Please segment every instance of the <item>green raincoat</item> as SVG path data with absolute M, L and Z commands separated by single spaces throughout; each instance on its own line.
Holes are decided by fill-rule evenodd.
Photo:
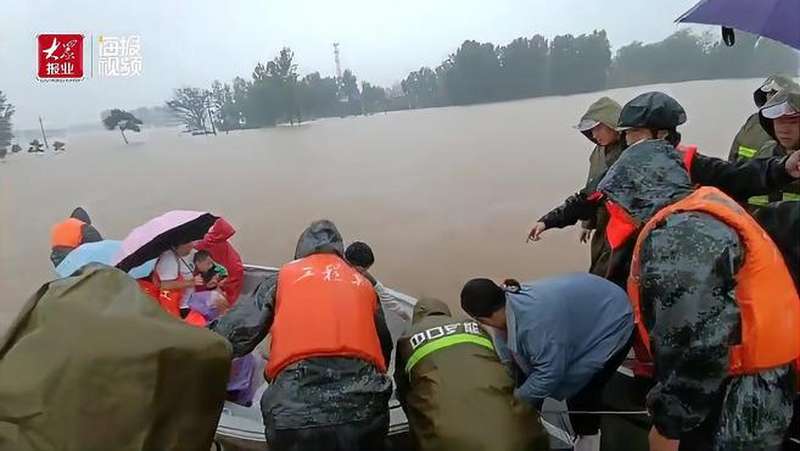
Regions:
M 398 397 L 408 417 L 412 436 L 417 449 L 428 451 L 505 451 L 548 450 L 549 443 L 535 413 L 513 399 L 513 381 L 496 355 L 490 338 L 475 321 L 453 318 L 447 305 L 438 300 L 422 299 L 416 304 L 410 331 L 398 340 L 395 375 Z
M 578 124 L 577 129 L 596 145 L 590 156 L 590 163 L 586 186 L 593 186 L 596 178 L 601 177 L 605 172 L 617 159 L 624 149 L 624 143 L 621 139 L 617 142 L 608 146 L 598 146 L 591 133 L 591 128 L 600 123 L 604 124 L 611 128 L 617 127 L 621 106 L 611 98 L 602 97 L 591 105 Z M 584 229 L 595 230 L 591 242 L 591 257 L 590 272 L 603 277 L 607 274 L 608 263 L 611 253 L 611 249 L 606 238 L 605 231 L 609 218 L 607 211 L 599 208 L 595 217 L 582 223 Z
M 151 298 L 141 292 L 136 282 L 122 271 L 102 265 L 90 265 L 75 276 L 54 281 L 42 286 L 27 303 L 0 344 L 0 451 L 206 451 L 210 449 L 225 397 L 231 357 L 230 346 L 225 339 L 205 329 L 189 326 L 165 313 Z
M 730 149 L 728 160 L 732 162 L 754 158 L 760 149 L 774 140 L 774 137 L 769 134 L 763 127 L 759 119 L 759 113 L 755 111 L 747 120 L 735 137 Z M 780 75 L 773 75 L 765 80 L 765 82 L 754 92 L 753 96 L 756 107 L 760 109 L 768 101 L 768 94 L 762 88 L 778 87 L 783 88 L 789 87 L 796 84 L 791 78 Z

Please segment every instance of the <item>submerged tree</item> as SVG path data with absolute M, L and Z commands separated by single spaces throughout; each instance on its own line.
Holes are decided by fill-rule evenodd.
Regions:
M 198 88 L 184 87 L 175 90 L 173 99 L 166 101 L 167 106 L 172 109 L 185 125 L 189 131 L 198 131 L 206 133 L 206 122 L 208 118 L 208 111 L 211 95 L 210 91 Z
M 11 144 L 11 140 L 13 137 L 11 123 L 11 118 L 15 112 L 13 105 L 7 102 L 6 96 L 0 90 L 0 149 L 4 150 Z
M 140 132 L 141 130 L 140 125 L 142 125 L 142 121 L 137 118 L 132 114 L 123 110 L 117 109 L 113 109 L 103 118 L 102 122 L 106 129 L 110 130 L 119 129 L 125 143 L 129 144 L 124 132 L 130 130 L 136 132 Z

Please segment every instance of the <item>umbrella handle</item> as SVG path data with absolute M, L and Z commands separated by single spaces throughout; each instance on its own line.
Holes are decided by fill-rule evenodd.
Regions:
M 726 27 L 722 26 L 722 38 L 727 47 L 732 47 L 735 43 L 735 33 L 733 28 Z

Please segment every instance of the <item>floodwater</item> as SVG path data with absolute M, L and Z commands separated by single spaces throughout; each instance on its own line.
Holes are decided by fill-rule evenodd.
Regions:
M 239 230 L 232 241 L 247 262 L 276 266 L 292 258 L 297 237 L 307 224 L 320 217 L 335 220 L 346 240 L 364 240 L 372 245 L 376 255 L 375 274 L 384 284 L 416 296 L 438 296 L 456 307 L 461 284 L 475 276 L 526 280 L 569 271 L 583 271 L 588 265 L 588 245 L 578 244 L 578 228 L 548 231 L 541 242 L 526 245 L 525 236 L 536 219 L 584 184 L 591 144 L 572 127 L 591 102 L 606 94 L 622 103 L 646 90 L 661 89 L 675 96 L 688 110 L 689 123 L 682 128 L 685 143 L 696 143 L 706 155 L 726 155 L 735 132 L 753 110 L 752 93 L 758 83 L 755 79 L 695 82 L 493 104 L 399 112 L 354 118 L 328 119 L 300 126 L 236 132 L 207 137 L 183 135 L 172 129 L 154 129 L 130 136 L 131 144 L 125 146 L 118 133 L 101 131 L 67 136 L 68 152 L 40 157 L 24 154 L 10 156 L 0 169 L 0 332 L 4 331 L 27 298 L 54 275 L 49 258 L 49 229 L 79 204 L 89 211 L 97 228 L 108 238 L 122 239 L 130 229 L 169 209 L 207 210 L 227 218 Z

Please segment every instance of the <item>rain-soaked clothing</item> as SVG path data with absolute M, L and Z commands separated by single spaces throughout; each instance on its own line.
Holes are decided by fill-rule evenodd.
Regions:
M 648 394 L 647 403 L 655 426 L 664 437 L 681 440 L 681 450 L 777 450 L 789 425 L 794 395 L 794 372 L 791 364 L 749 375 L 729 376 L 729 349 L 740 339 L 740 313 L 734 294 L 737 273 L 746 257 L 739 235 L 725 223 L 706 213 L 690 211 L 671 215 L 643 240 L 640 258 L 641 296 L 643 320 L 649 332 L 655 366 L 655 385 Z M 639 225 L 647 221 L 660 209 L 689 195 L 694 188 L 680 152 L 664 141 L 652 140 L 633 145 L 618 161 L 598 186 L 599 191 L 621 208 Z
M 526 380 L 515 392 L 515 396 L 537 406 L 547 397 L 559 400 L 567 399 L 578 393 L 606 363 L 613 356 L 628 345 L 633 329 L 633 315 L 626 293 L 615 285 L 600 277 L 585 273 L 575 273 L 523 283 L 519 291 L 507 290 L 506 295 L 507 330 L 494 338 L 498 354 L 505 363 L 513 363 L 525 374 Z
M 209 252 L 213 260 L 226 268 L 228 272 L 227 277 L 221 288 L 229 304 L 234 305 L 239 297 L 244 279 L 244 269 L 242 260 L 239 254 L 229 241 L 236 232 L 232 225 L 220 217 L 209 230 L 201 241 L 195 243 L 195 250 L 205 250 Z
M 591 134 L 591 128 L 585 131 L 586 127 L 593 126 L 599 123 L 603 124 L 613 129 L 617 127 L 621 106 L 613 100 L 607 97 L 603 97 L 590 106 L 578 125 L 580 131 L 591 141 L 596 144 L 590 156 L 586 187 L 591 186 L 595 183 L 595 179 L 602 176 L 605 172 L 616 160 L 624 149 L 625 144 L 623 139 L 607 146 L 598 146 Z M 591 251 L 590 272 L 597 275 L 604 276 L 607 271 L 607 266 L 611 251 L 605 236 L 605 228 L 608 222 L 608 213 L 603 209 L 599 209 L 594 217 L 582 222 L 583 229 L 594 230 L 590 245 Z
M 68 253 L 82 244 L 87 243 L 102 241 L 102 237 L 92 224 L 88 214 L 82 207 L 76 207 L 71 214 L 70 217 L 61 222 L 54 225 L 51 231 L 51 260 L 54 266 L 58 266 Z
M 415 306 L 411 330 L 398 340 L 395 376 L 398 398 L 408 418 L 413 442 L 417 449 L 423 451 L 537 451 L 549 449 L 547 436 L 543 430 L 534 411 L 513 398 L 514 383 L 495 353 L 490 336 L 473 320 L 453 317 L 447 305 L 436 299 L 421 299 Z
M 388 429 L 388 403 L 392 390 L 391 379 L 373 364 L 364 360 L 346 357 L 316 357 L 299 361 L 284 368 L 264 393 L 261 403 L 267 441 L 274 451 L 301 449 L 360 450 L 380 449 L 371 437 L 384 437 Z M 272 276 L 264 279 L 253 295 L 242 299 L 225 315 L 209 327 L 227 338 L 233 346 L 235 356 L 242 356 L 252 351 L 267 334 L 274 320 L 278 277 Z M 317 221 L 304 231 L 298 242 L 295 254 L 296 259 L 325 253 L 343 256 L 343 240 L 334 224 L 328 221 Z M 385 322 L 382 309 L 378 308 L 375 313 L 374 321 L 385 361 L 389 362 L 393 346 L 391 336 Z M 310 315 L 319 313 L 309 310 Z
M 796 180 L 789 175 L 785 168 L 785 158 L 755 159 L 734 164 L 720 159 L 697 154 L 690 167 L 691 182 L 701 185 L 717 187 L 737 201 L 744 201 L 749 197 L 778 190 Z M 539 221 L 544 223 L 547 229 L 568 227 L 575 224 L 580 220 L 590 219 L 597 214 L 597 210 L 604 207 L 605 199 L 597 190 L 596 185 L 584 189 L 567 198 L 565 202 L 542 217 Z M 621 286 L 626 287 L 632 244 L 613 251 L 606 277 Z M 664 140 L 651 140 L 650 142 L 659 142 L 669 145 Z M 628 148 L 622 155 L 626 155 L 633 148 Z M 602 178 L 596 179 L 599 183 Z
M 156 450 L 209 451 L 223 407 L 231 357 L 230 345 L 221 337 L 202 328 L 188 327 L 166 314 L 140 290 L 134 280 L 118 269 L 92 263 L 72 276 L 51 282 L 41 287 L 23 308 L 0 343 L 0 449 L 11 451 L 131 451 Z

